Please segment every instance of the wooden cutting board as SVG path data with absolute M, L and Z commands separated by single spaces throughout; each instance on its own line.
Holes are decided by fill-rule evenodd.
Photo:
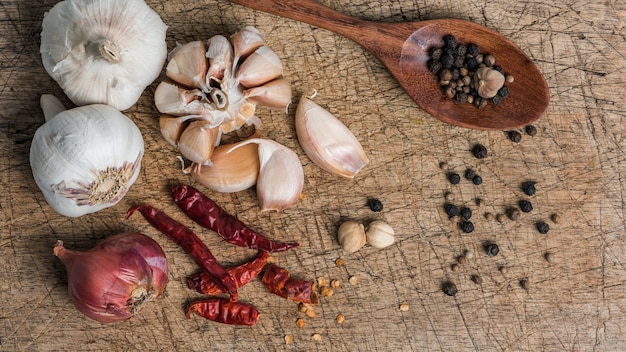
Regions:
M 168 25 L 168 46 L 230 33 L 251 24 L 266 34 L 267 44 L 280 55 L 295 95 L 288 113 L 258 109 L 265 135 L 297 151 L 305 171 L 304 198 L 282 213 L 260 213 L 254 189 L 229 195 L 201 189 L 245 223 L 274 239 L 300 242 L 300 248 L 273 256 L 276 262 L 298 278 L 342 281 L 331 297 L 323 297 L 312 319 L 299 312 L 296 304 L 268 293 L 258 279 L 241 289 L 240 299 L 257 307 L 262 314 L 256 327 L 236 327 L 217 324 L 196 316 L 186 319 L 184 306 L 202 296 L 186 288 L 185 278 L 199 270 L 189 256 L 137 216 L 125 221 L 124 215 L 129 206 L 143 202 L 159 207 L 197 232 L 224 265 L 237 265 L 256 253 L 232 246 L 188 220 L 169 200 L 168 185 L 194 182 L 181 171 L 176 151 L 161 138 L 153 95 L 158 80 L 147 89 L 137 104 L 125 112 L 142 129 L 146 150 L 139 179 L 119 205 L 81 218 L 64 218 L 49 207 L 32 179 L 28 157 L 31 139 L 43 120 L 38 103 L 41 93 L 53 93 L 70 106 L 70 102 L 42 67 L 39 51 L 40 20 L 56 1 L 6 0 L 0 7 L 0 148 L 0 302 L 0 351 L 251 351 L 297 350 L 302 351 L 539 351 L 621 351 L 626 343 L 625 242 L 626 152 L 626 47 L 625 34 L 626 4 L 621 1 L 520 2 L 511 0 L 468 1 L 322 1 L 336 10 L 368 20 L 404 21 L 451 17 L 471 20 L 501 32 L 526 52 L 544 73 L 551 91 L 551 103 L 545 115 L 536 124 L 538 133 L 513 144 L 504 132 L 468 130 L 447 125 L 422 112 L 374 57 L 351 41 L 315 27 L 260 13 L 224 1 L 148 0 Z M 88 249 L 103 238 L 124 231 L 140 231 L 155 239 L 165 250 L 171 269 L 165 296 L 145 308 L 137 318 L 107 327 L 80 315 L 68 299 L 65 269 L 51 251 L 58 238 L 72 249 Z M 298 97 L 317 91 L 316 102 L 340 118 L 362 142 L 371 163 L 351 182 L 321 171 L 305 156 L 296 139 L 293 120 Z M 345 254 L 336 241 L 337 226 L 346 219 L 364 222 L 382 218 L 396 229 L 396 244 L 383 250 L 367 246 L 353 254 Z M 537 181 L 537 194 L 530 199 L 535 209 L 516 221 L 487 220 L 484 213 L 500 214 L 524 198 L 519 185 L 526 180 Z M 447 192 L 454 194 L 454 203 L 472 208 L 475 231 L 466 235 L 449 221 L 443 209 Z M 485 180 L 479 187 L 464 179 L 453 186 L 445 178 L 449 172 L 463 173 L 470 167 Z M 480 142 L 490 150 L 487 159 L 474 159 L 468 149 Z M 365 203 L 370 196 L 380 199 L 385 207 L 381 213 L 370 212 Z M 459 288 L 456 297 L 445 296 L 440 286 L 449 280 Z M 501 251 L 495 257 L 486 256 L 484 243 L 497 243 Z M 539 234 L 535 222 L 546 221 L 551 227 L 549 234 Z M 466 250 L 474 254 L 462 265 L 457 260 Z M 338 314 L 346 316 L 341 326 L 335 321 Z M 304 328 L 296 327 L 297 318 L 304 318 Z M 552 264 L 545 259 L 546 252 L 554 255 Z M 339 257 L 345 261 L 344 267 L 334 264 Z M 349 284 L 351 276 L 359 279 L 359 284 Z M 558 224 L 551 220 L 552 214 L 559 214 Z

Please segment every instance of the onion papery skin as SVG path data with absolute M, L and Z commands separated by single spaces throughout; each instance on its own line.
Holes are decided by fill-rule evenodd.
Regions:
M 54 253 L 62 261 L 66 268 L 68 277 L 68 291 L 71 300 L 78 310 L 87 316 L 103 324 L 112 323 L 123 321 L 135 316 L 146 303 L 159 296 L 164 292 L 168 279 L 168 264 L 164 253 L 159 244 L 148 236 L 138 233 L 122 233 L 103 240 L 91 249 L 83 252 L 70 250 L 65 248 L 62 241 L 58 241 L 54 249 Z

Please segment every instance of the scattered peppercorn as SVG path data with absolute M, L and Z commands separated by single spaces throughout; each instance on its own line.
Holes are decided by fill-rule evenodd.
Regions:
M 485 158 L 488 154 L 487 149 L 486 147 L 480 144 L 476 144 L 472 149 L 472 153 L 476 158 L 481 159 Z
M 368 198 L 367 204 L 372 212 L 379 212 L 383 210 L 383 206 L 382 202 L 378 199 L 374 198 L 370 198 L 369 200 Z
M 465 233 L 472 233 L 474 230 L 474 225 L 472 222 L 468 221 L 463 221 L 459 223 L 459 225 L 460 229 Z
M 447 215 L 451 218 L 457 215 L 459 211 L 457 206 L 449 203 L 444 206 L 444 209 Z
M 531 125 L 527 125 L 525 128 L 525 132 L 530 136 L 535 136 L 537 133 L 537 128 L 535 126 Z
M 512 208 L 514 207 L 507 209 L 508 216 L 511 220 L 516 221 L 520 218 L 521 215 L 520 212 L 517 208 Z
M 522 182 L 521 189 L 525 195 L 532 196 L 536 193 L 536 182 L 534 181 L 527 181 L 523 183 Z
M 519 143 L 521 141 L 521 137 L 522 137 L 520 132 L 516 131 L 512 130 L 514 131 L 508 131 L 508 137 L 511 141 L 515 143 Z
M 457 286 L 453 283 L 448 281 L 449 282 L 445 282 L 442 286 L 442 289 L 445 294 L 449 296 L 455 296 L 458 292 Z
M 471 209 L 467 207 L 462 207 L 464 208 L 461 208 L 459 213 L 462 219 L 463 218 L 464 220 L 468 220 L 470 219 L 472 215 L 472 211 Z
M 548 233 L 550 229 L 549 225 L 545 222 L 544 221 L 540 221 L 536 223 L 536 227 L 540 234 L 546 234 Z
M 523 212 L 527 213 L 532 211 L 533 209 L 532 203 L 530 201 L 526 200 L 521 200 L 519 203 L 520 210 Z
M 493 257 L 497 255 L 499 252 L 499 248 L 497 244 L 494 243 L 490 243 L 485 246 L 485 250 L 486 252 L 489 257 Z
M 451 173 L 448 175 L 448 179 L 451 184 L 455 185 L 460 183 L 460 175 L 456 173 Z
M 468 180 L 472 180 L 476 175 L 475 171 L 471 169 L 466 169 L 465 174 L 464 172 L 464 177 Z
M 483 182 L 483 180 L 481 176 L 477 175 L 472 178 L 472 183 L 475 185 L 481 185 Z

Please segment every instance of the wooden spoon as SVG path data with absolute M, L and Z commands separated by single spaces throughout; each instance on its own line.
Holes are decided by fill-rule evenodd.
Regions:
M 383 63 L 406 91 L 422 108 L 435 117 L 445 122 L 458 126 L 470 128 L 500 130 L 515 128 L 527 125 L 538 119 L 546 111 L 549 101 L 549 90 L 543 75 L 529 58 L 512 42 L 497 32 L 469 21 L 453 19 L 442 19 L 403 23 L 385 23 L 362 20 L 339 13 L 313 0 L 228 0 L 231 2 L 276 15 L 300 21 L 329 30 L 349 38 L 367 49 Z M 428 70 L 427 65 L 432 47 L 443 47 L 443 37 L 449 34 L 454 35 L 461 44 L 476 43 L 482 52 L 492 54 L 506 73 L 514 76 L 514 83 L 507 83 L 511 94 L 497 106 L 490 103 L 484 108 L 479 109 L 468 103 L 460 104 L 444 96 L 436 76 Z

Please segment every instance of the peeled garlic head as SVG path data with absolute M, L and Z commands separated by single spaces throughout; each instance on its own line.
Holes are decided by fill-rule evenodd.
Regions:
M 352 179 L 369 161 L 361 145 L 352 132 L 332 114 L 304 96 L 300 100 L 296 112 L 295 123 L 296 131 L 300 144 L 309 158 L 317 165 L 328 172 L 347 178 Z
M 250 143 L 254 143 L 258 145 L 258 149 L 260 164 L 259 175 L 257 181 L 257 196 L 259 200 L 261 211 L 265 211 L 272 210 L 281 211 L 295 203 L 301 196 L 304 183 L 304 174 L 300 160 L 295 152 L 283 145 L 274 141 L 263 138 L 253 138 L 243 142 L 231 150 L 234 150 Z
M 135 104 L 146 87 L 159 76 L 167 55 L 165 36 L 167 27 L 156 12 L 151 9 L 143 0 L 66 0 L 58 3 L 43 17 L 40 50 L 44 66 L 49 75 L 58 83 L 70 99 L 77 105 L 96 104 L 107 104 L 119 110 L 125 110 Z
M 65 216 L 76 217 L 101 210 L 114 205 L 119 202 L 138 177 L 144 150 L 143 139 L 139 129 L 132 121 L 117 110 L 107 105 L 95 104 L 64 111 L 51 118 L 36 131 L 30 148 L 30 164 L 35 181 L 43 193 L 46 200 L 53 209 Z

